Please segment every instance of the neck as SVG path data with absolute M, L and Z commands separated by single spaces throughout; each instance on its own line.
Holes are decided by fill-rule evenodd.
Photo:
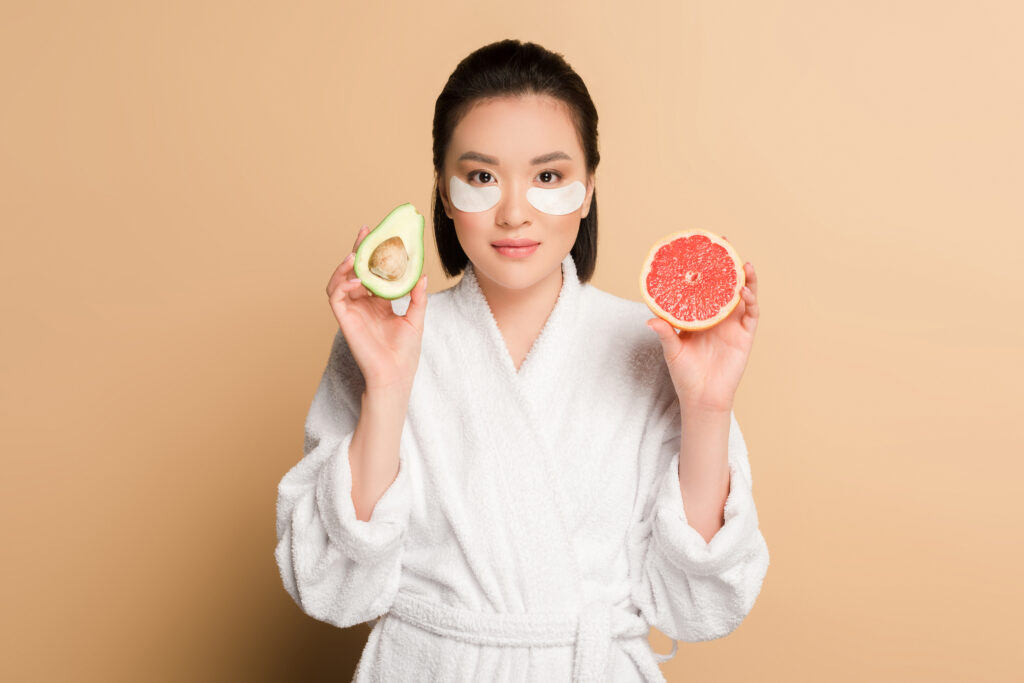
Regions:
M 550 275 L 526 288 L 514 289 L 506 287 L 488 278 L 479 271 L 475 271 L 480 288 L 486 299 L 511 356 L 517 369 L 523 357 L 538 336 L 554 308 L 563 284 L 563 275 L 560 267 Z

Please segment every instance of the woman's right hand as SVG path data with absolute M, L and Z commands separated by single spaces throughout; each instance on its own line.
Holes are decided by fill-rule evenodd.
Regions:
M 371 229 L 363 225 L 358 234 L 352 251 L 336 269 L 327 286 L 327 293 L 331 307 L 347 343 L 365 379 L 367 392 L 382 393 L 397 391 L 407 396 L 411 390 L 419 359 L 427 298 L 427 277 L 424 273 L 410 293 L 411 299 L 405 315 L 394 314 L 391 300 L 373 295 L 354 275 L 354 252 Z

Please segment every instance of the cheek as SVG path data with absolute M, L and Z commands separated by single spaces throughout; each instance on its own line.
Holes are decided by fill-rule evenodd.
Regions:
M 570 246 L 574 243 L 578 235 L 581 223 L 581 219 L 574 214 L 564 216 L 551 217 L 562 240 Z
M 457 236 L 467 252 L 473 249 L 477 243 L 490 237 L 490 230 L 493 226 L 494 217 L 489 214 L 473 213 L 456 213 L 453 219 Z
M 561 215 L 544 215 L 541 219 L 543 227 L 541 240 L 546 242 L 548 247 L 554 251 L 568 251 L 573 245 L 577 239 L 581 221 L 577 214 Z

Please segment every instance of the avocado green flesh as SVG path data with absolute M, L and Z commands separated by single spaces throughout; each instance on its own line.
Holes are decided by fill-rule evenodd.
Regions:
M 355 275 L 359 277 L 365 287 L 379 297 L 387 299 L 396 299 L 408 294 L 421 277 L 424 261 L 424 217 L 418 213 L 411 203 L 405 203 L 395 208 L 371 231 L 365 236 L 356 251 L 354 265 Z M 408 258 L 403 271 L 393 280 L 374 273 L 370 266 L 371 257 L 376 249 L 385 241 L 393 237 L 398 237 L 405 249 Z M 404 259 L 387 258 L 388 264 L 401 263 Z M 377 260 L 383 255 L 381 251 Z

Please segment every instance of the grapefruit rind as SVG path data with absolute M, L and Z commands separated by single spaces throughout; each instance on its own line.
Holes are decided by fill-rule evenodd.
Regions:
M 742 290 L 745 285 L 745 272 L 742 261 L 735 249 L 726 239 L 710 231 L 699 229 L 694 229 L 675 232 L 664 237 L 652 246 L 644 261 L 639 280 L 641 293 L 645 303 L 656 316 L 664 320 L 677 329 L 691 331 L 707 329 L 717 324 L 729 316 L 738 304 L 742 296 Z M 737 275 L 737 283 L 733 296 L 719 311 L 714 317 L 697 321 L 685 321 L 677 318 L 660 307 L 648 292 L 646 284 L 647 277 L 656 254 L 661 247 L 678 239 L 701 234 L 725 249 L 735 264 Z

